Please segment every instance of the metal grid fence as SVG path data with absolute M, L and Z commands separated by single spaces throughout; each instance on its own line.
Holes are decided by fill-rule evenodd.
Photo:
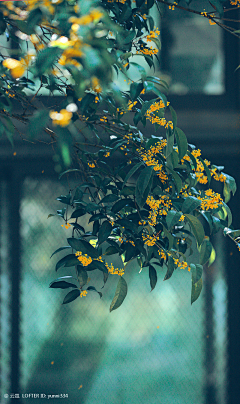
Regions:
M 9 252 L 6 243 L 6 221 L 12 213 L 7 211 L 7 200 L 1 214 L 1 257 L 2 265 L 1 282 L 2 312 L 1 351 L 3 355 L 1 361 L 3 371 L 2 382 L 2 394 L 18 393 L 28 395 L 21 399 L 23 403 L 37 402 L 27 394 L 46 394 L 46 402 L 48 395 L 68 394 L 67 403 L 95 404 L 173 404 L 205 404 L 208 387 L 214 387 L 214 395 L 217 404 L 225 404 L 226 384 L 226 345 L 227 341 L 226 304 L 226 286 L 222 254 L 223 246 L 218 247 L 220 258 L 213 268 L 205 272 L 205 280 L 210 289 L 210 298 L 212 307 L 209 307 L 208 287 L 194 305 L 190 306 L 190 293 L 191 277 L 188 271 L 177 270 L 169 281 L 163 282 L 164 272 L 160 270 L 158 283 L 154 291 L 150 293 L 148 274 L 143 270 L 140 274 L 137 266 L 130 266 L 125 275 L 129 288 L 128 295 L 121 308 L 109 314 L 109 308 L 117 281 L 117 275 L 111 276 L 103 290 L 103 299 L 94 293 L 65 306 L 60 305 L 67 291 L 48 289 L 49 283 L 57 277 L 54 269 L 57 257 L 49 258 L 53 251 L 61 245 L 66 245 L 66 237 L 71 236 L 71 230 L 62 229 L 60 218 L 47 218 L 49 213 L 54 213 L 59 206 L 53 199 L 65 191 L 63 185 L 49 179 L 38 180 L 26 177 L 22 185 L 20 210 L 21 260 L 20 331 L 20 392 L 9 392 L 9 352 L 8 331 L 9 306 L 7 299 L 8 282 L 6 257 Z M 91 284 L 97 285 L 99 290 L 103 286 L 102 273 L 91 273 Z M 66 274 L 66 269 L 59 269 L 59 276 Z M 55 403 L 64 401 L 55 397 Z M 210 308 L 211 317 L 205 316 Z M 5 404 L 12 399 L 4 399 Z

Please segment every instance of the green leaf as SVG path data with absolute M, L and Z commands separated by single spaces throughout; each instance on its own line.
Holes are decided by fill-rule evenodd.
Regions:
M 188 144 L 186 136 L 182 130 L 178 128 L 175 129 L 175 134 L 178 148 L 179 160 L 180 162 L 187 152 L 188 148 Z
M 169 171 L 171 173 L 174 180 L 174 182 L 176 186 L 177 194 L 179 194 L 182 188 L 182 181 L 180 177 L 175 171 L 168 167 L 166 167 L 167 171 Z
M 111 203 L 116 201 L 120 198 L 118 196 L 113 194 L 110 194 L 106 196 L 102 199 L 101 200 L 99 203 Z
M 167 139 L 166 154 L 166 158 L 168 158 L 169 157 L 173 150 L 174 140 L 174 136 L 172 131 L 171 128 L 167 128 L 166 135 Z
M 185 217 L 188 221 L 199 246 L 201 245 L 203 241 L 205 236 L 204 229 L 200 221 L 194 216 L 189 214 L 185 214 Z
M 172 117 L 173 126 L 173 130 L 174 132 L 177 125 L 177 115 L 175 111 L 170 104 L 170 109 Z
M 141 162 L 137 164 L 133 167 L 132 168 L 128 173 L 125 178 L 123 183 L 122 188 L 124 187 L 127 182 L 134 174 L 142 165 L 143 163 Z
M 130 85 L 130 96 L 133 102 L 134 101 L 138 98 L 138 97 L 143 89 L 143 84 L 142 82 L 138 83 L 134 82 Z
M 212 251 L 209 259 L 208 266 L 211 266 L 213 262 L 214 262 L 216 257 L 216 253 L 214 247 L 212 247 Z
M 22 32 L 28 35 L 30 35 L 34 33 L 34 29 L 33 28 L 28 26 L 27 22 L 19 20 L 15 20 L 15 23 L 18 29 Z
M 63 50 L 62 50 L 57 47 L 48 47 L 46 48 L 40 52 L 38 54 L 35 65 L 38 75 L 42 75 L 43 74 L 49 70 L 60 55 L 61 54 Z
M 59 180 L 63 175 L 73 172 L 81 172 L 81 170 L 77 169 L 69 169 L 63 172 L 59 175 Z M 83 186 L 82 184 L 81 186 Z M 92 184 L 91 186 L 93 186 Z
M 125 198 L 127 199 L 121 199 L 114 204 L 111 210 L 113 213 L 117 213 L 126 206 L 133 203 L 133 201 L 129 198 Z
M 153 166 L 149 166 L 151 167 L 145 167 L 142 171 L 137 180 L 136 185 L 136 193 L 135 191 L 136 200 L 140 208 L 143 206 L 147 198 L 148 194 L 149 193 L 152 180 L 153 170 Z
M 78 265 L 77 267 L 78 275 L 78 279 L 80 287 L 82 287 L 86 284 L 87 284 L 88 279 L 88 275 L 86 270 L 84 269 L 82 269 L 82 267 Z
M 99 294 L 100 298 L 102 297 L 102 293 L 96 290 L 96 288 L 92 286 L 89 286 L 86 290 L 90 291 L 94 291 Z
M 184 201 L 182 205 L 182 212 L 185 214 L 187 214 L 193 211 L 201 205 L 201 200 L 197 199 L 196 197 L 190 196 L 184 200 Z
M 164 278 L 164 281 L 170 279 L 173 273 L 175 268 L 174 261 L 172 256 L 169 256 L 168 259 L 167 270 L 166 274 Z
M 125 262 L 127 262 L 131 260 L 131 258 L 137 255 L 137 248 L 132 245 L 131 243 L 127 243 L 125 249 Z
M 150 283 L 151 291 L 155 288 L 157 281 L 157 274 L 156 270 L 153 266 L 149 264 L 149 273 Z
M 197 300 L 200 295 L 202 288 L 202 277 L 197 283 L 194 283 L 192 282 L 191 300 L 191 304 Z
M 86 210 L 82 208 L 78 208 L 80 209 L 77 209 L 72 213 L 71 218 L 77 218 L 82 216 L 86 214 Z
M 92 234 L 95 236 L 96 236 L 99 230 L 100 226 L 99 221 L 95 220 L 97 221 L 94 221 L 93 226 Z
M 57 262 L 55 270 L 57 271 L 60 268 L 64 266 L 64 267 L 68 267 L 77 265 L 79 262 L 74 254 L 71 254 L 64 257 Z
M 174 210 L 169 210 L 166 217 L 166 221 L 168 226 L 169 231 L 174 225 L 179 224 L 179 220 L 182 215 L 182 213 Z
M 104 263 L 100 261 L 96 260 L 94 260 L 91 265 L 93 264 L 96 268 L 105 273 L 108 273 L 108 270 Z M 87 271 L 88 270 L 87 268 L 89 267 L 86 267 Z
M 205 238 L 200 248 L 200 256 L 199 261 L 201 265 L 203 265 L 207 263 L 207 262 L 210 258 L 212 251 L 212 245 L 210 241 L 206 239 Z
M 56 200 L 64 204 L 70 205 L 71 203 L 71 195 L 69 194 L 65 196 L 62 195 L 56 198 Z
M 109 246 L 104 253 L 104 255 L 112 255 L 118 253 L 119 253 L 119 251 L 116 247 L 112 246 Z
M 70 246 L 77 251 L 81 251 L 83 254 L 87 254 L 88 255 L 92 258 L 98 258 L 99 255 L 98 252 L 91 244 L 84 240 L 80 239 L 72 238 L 68 238 L 67 240 Z M 79 261 L 78 262 L 79 264 Z
M 203 266 L 199 264 L 190 264 L 191 271 L 192 275 L 192 281 L 194 284 L 198 282 L 202 277 L 203 270 Z
M 63 289 L 70 288 L 70 287 L 77 288 L 77 286 L 75 284 L 64 281 L 54 281 L 50 283 L 49 287 L 52 288 L 59 288 Z
M 135 187 L 129 187 L 125 186 L 121 191 L 121 193 L 120 191 L 121 195 L 125 196 L 134 195 L 135 191 Z
M 66 304 L 71 302 L 75 300 L 76 298 L 80 296 L 80 290 L 76 289 L 71 291 L 70 291 L 65 297 L 62 304 Z
M 99 245 L 103 243 L 103 242 L 107 240 L 110 235 L 112 231 L 112 226 L 107 220 L 103 222 L 99 230 L 98 235 L 98 239 Z
M 123 277 L 119 277 L 119 279 L 116 290 L 115 295 L 110 306 L 110 312 L 118 308 L 123 302 L 127 294 L 127 284 L 124 278 Z
M 36 8 L 32 10 L 28 16 L 27 25 L 29 30 L 35 31 L 35 27 L 39 25 L 40 25 L 41 22 L 44 16 L 42 11 L 40 8 Z
M 221 1 L 222 0 L 210 0 L 210 2 L 209 0 L 210 4 L 216 7 L 216 11 L 220 14 L 219 15 L 221 19 L 224 15 L 224 10 L 223 5 Z
M 55 251 L 54 250 L 54 254 L 53 252 L 50 258 L 52 258 L 52 256 L 61 251 L 65 249 L 72 248 L 69 246 L 66 246 L 59 248 Z

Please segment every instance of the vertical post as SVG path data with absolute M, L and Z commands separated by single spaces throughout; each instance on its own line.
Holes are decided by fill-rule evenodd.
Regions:
M 19 383 L 20 375 L 20 283 L 21 275 L 20 271 L 21 267 L 20 258 L 21 247 L 20 242 L 20 201 L 21 183 L 20 176 L 16 169 L 12 171 L 8 184 L 8 192 L 9 214 L 8 220 L 10 244 L 10 252 L 9 263 L 11 275 L 11 298 L 10 296 L 11 304 L 11 347 L 11 393 L 20 393 L 20 387 Z
M 225 246 L 226 250 L 225 259 L 225 263 L 228 291 L 228 315 L 227 319 L 228 329 L 227 364 L 228 373 L 227 378 L 228 382 L 227 389 L 227 404 L 235 404 L 239 401 L 240 393 L 240 385 L 239 381 L 240 367 L 240 292 L 240 252 L 234 242 L 228 237 L 226 237 Z M 233 226 L 236 230 L 240 228 L 240 219 L 239 200 L 240 194 L 239 187 L 240 183 L 239 162 L 239 156 L 233 156 L 231 162 L 227 161 L 225 165 L 231 167 L 230 175 L 233 175 L 236 181 L 238 188 L 236 194 L 229 202 L 229 206 L 233 214 Z
M 240 395 L 240 385 L 239 381 L 240 367 L 240 299 L 240 253 L 236 245 L 229 239 L 226 242 L 227 255 L 226 262 L 228 286 L 228 390 L 227 398 L 228 397 L 227 404 L 235 404 L 238 402 Z M 238 214 L 238 227 L 239 229 L 240 219 Z
M 204 306 L 205 314 L 205 370 L 205 390 L 204 394 L 205 400 L 205 404 L 217 404 L 216 397 L 216 389 L 215 366 L 214 333 L 213 305 L 213 297 L 212 290 L 214 279 L 214 267 L 210 268 L 207 268 L 205 272 L 206 275 L 204 279 L 204 292 L 205 300 L 204 298 L 205 308 Z

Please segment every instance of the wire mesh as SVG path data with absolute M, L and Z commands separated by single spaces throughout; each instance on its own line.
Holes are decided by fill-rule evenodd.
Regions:
M 10 309 L 9 305 L 10 287 L 9 263 L 8 260 L 9 251 L 8 214 L 9 214 L 7 206 L 7 185 L 5 181 L 0 181 L 0 207 L 1 205 L 0 214 L 0 315 L 0 379 L 0 396 L 9 391 L 10 389 Z
M 71 230 L 62 229 L 60 218 L 47 218 L 49 213 L 54 213 L 59 207 L 59 203 L 53 201 L 58 195 L 66 193 L 66 189 L 59 183 L 49 180 L 37 180 L 26 178 L 23 184 L 21 206 L 22 269 L 21 292 L 21 393 L 45 395 L 59 395 L 54 402 L 63 402 L 60 395 L 68 395 L 67 402 L 71 404 L 124 404 L 158 403 L 169 404 L 205 404 L 206 364 L 204 357 L 206 349 L 206 297 L 204 293 L 194 305 L 190 306 L 191 273 L 183 270 L 176 270 L 170 280 L 163 282 L 164 271 L 158 269 L 159 280 L 155 289 L 150 293 L 148 273 L 143 270 L 140 274 L 137 265 L 129 265 L 124 276 L 128 284 L 128 294 L 122 306 L 110 314 L 109 308 L 118 279 L 117 275 L 111 275 L 103 290 L 103 280 L 101 271 L 90 273 L 90 284 L 103 292 L 102 300 L 95 292 L 66 305 L 61 305 L 67 291 L 48 289 L 49 283 L 59 276 L 74 274 L 73 269 L 61 268 L 57 276 L 54 270 L 57 260 L 64 256 L 64 251 L 50 259 L 52 252 L 60 246 L 66 245 L 66 237 L 71 237 Z M 226 354 L 226 285 L 223 268 L 213 281 L 214 350 L 215 382 L 217 393 L 217 404 L 225 404 Z M 22 402 L 30 403 L 37 401 L 29 395 Z M 119 266 L 119 262 L 113 260 L 114 265 Z

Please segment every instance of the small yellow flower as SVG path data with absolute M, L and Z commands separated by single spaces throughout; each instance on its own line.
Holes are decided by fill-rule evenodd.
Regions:
M 23 76 L 27 67 L 25 63 L 24 59 L 19 60 L 21 61 L 11 58 L 6 58 L 2 63 L 3 66 L 9 69 L 12 76 L 15 79 L 19 78 Z
M 72 116 L 72 112 L 67 111 L 66 109 L 62 109 L 59 113 L 55 111 L 50 111 L 49 115 L 52 120 L 54 125 L 59 125 L 63 127 L 68 126 L 71 121 Z
M 92 258 L 86 254 L 84 256 L 81 251 L 77 251 L 75 254 L 75 255 L 79 261 L 80 261 L 83 266 L 87 266 L 92 263 Z
M 88 162 L 88 166 L 91 168 L 95 168 L 95 164 L 92 162 Z
M 65 227 L 65 229 L 67 229 L 72 225 L 70 223 L 66 222 L 65 224 L 61 225 L 61 227 Z
M 80 297 L 85 297 L 86 296 L 88 292 L 85 290 L 80 293 Z M 81 385 L 80 388 L 82 387 Z

